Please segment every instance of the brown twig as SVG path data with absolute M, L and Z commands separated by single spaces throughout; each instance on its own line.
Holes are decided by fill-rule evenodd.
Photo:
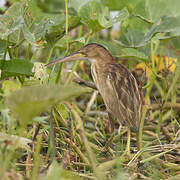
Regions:
M 73 79 L 74 82 L 80 84 L 80 85 L 84 85 L 93 89 L 97 90 L 97 88 L 94 83 L 87 81 L 84 80 L 78 77 L 77 77 Z
M 53 114 L 53 109 L 54 109 L 52 106 L 51 110 L 50 117 L 49 121 L 50 119 L 50 131 L 51 133 L 50 140 L 52 147 L 53 155 L 52 153 L 53 158 L 55 158 L 57 153 L 56 148 L 56 141 L 55 126 L 53 120 L 53 116 L 52 118 Z
M 28 165 L 31 164 L 32 164 L 32 153 L 34 150 L 34 143 L 39 132 L 41 125 L 42 124 L 38 124 L 36 128 L 35 132 L 32 139 L 33 142 L 30 144 L 31 150 L 28 154 L 28 155 L 26 159 L 26 164 L 29 166 L 26 166 L 26 176 L 29 177 L 30 177 L 31 172 L 32 168 L 33 167 Z

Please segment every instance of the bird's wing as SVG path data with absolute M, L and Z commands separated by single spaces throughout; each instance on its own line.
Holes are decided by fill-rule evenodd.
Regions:
M 126 67 L 120 64 L 114 63 L 109 66 L 107 74 L 107 86 L 112 86 L 110 87 L 114 89 L 114 94 L 115 98 L 113 98 L 118 100 L 113 103 L 111 103 L 112 106 L 108 108 L 112 111 L 117 111 L 111 113 L 117 113 L 117 117 L 121 123 L 131 126 L 137 125 L 138 122 L 140 117 L 141 101 L 137 83 L 134 77 L 129 71 Z

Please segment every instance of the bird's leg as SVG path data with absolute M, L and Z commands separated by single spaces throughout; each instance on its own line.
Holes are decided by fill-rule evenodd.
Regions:
M 113 119 L 113 115 L 112 117 L 111 113 L 108 112 L 109 124 L 108 122 L 109 128 L 109 132 L 112 133 L 114 132 L 114 128 L 115 124 Z
M 131 135 L 131 131 L 129 127 L 128 126 L 127 136 L 127 140 L 126 147 L 125 154 L 129 156 L 130 154 L 130 145 Z

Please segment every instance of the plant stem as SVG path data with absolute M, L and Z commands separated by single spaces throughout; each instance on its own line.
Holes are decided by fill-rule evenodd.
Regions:
M 50 59 L 52 55 L 54 49 L 54 45 L 52 48 L 51 46 L 48 56 L 46 63 L 47 65 L 50 61 Z
M 28 45 L 28 46 L 25 57 L 26 60 L 29 60 L 30 58 L 31 46 L 30 42 Z
M 65 6 L 66 20 L 65 34 L 66 36 L 66 49 L 65 56 L 68 54 L 69 50 L 69 43 L 68 28 L 69 28 L 68 21 L 68 0 L 65 0 Z M 57 85 L 59 83 L 61 71 L 62 71 L 62 67 L 63 63 L 60 63 L 59 65 L 58 72 L 56 77 L 56 81 L 55 81 Z
M 36 149 L 34 155 L 34 165 L 32 175 L 32 180 L 36 180 L 38 176 L 39 167 L 40 163 L 40 153 L 41 145 L 42 137 L 40 136 L 37 137 L 37 142 Z

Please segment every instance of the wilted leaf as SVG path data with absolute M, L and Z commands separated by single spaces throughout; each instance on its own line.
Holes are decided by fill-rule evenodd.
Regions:
M 26 138 L 21 137 L 17 136 L 4 133 L 1 133 L 0 131 L 0 142 L 3 143 L 3 142 L 7 144 L 8 145 L 12 146 L 16 148 L 22 148 L 30 151 L 30 148 L 29 143 L 32 143 L 32 141 Z
M 39 80 L 40 82 L 40 84 L 42 84 L 46 82 L 47 78 L 49 75 L 46 71 L 46 68 L 44 64 L 39 62 L 36 62 L 35 61 L 34 66 L 32 70 L 32 71 L 34 74 L 33 78 L 36 80 Z
M 5 103 L 8 108 L 15 114 L 19 117 L 20 122 L 22 126 L 26 126 L 35 116 L 39 116 L 42 112 L 46 111 L 53 105 L 57 103 L 73 96 L 76 96 L 89 91 L 89 88 L 84 88 L 80 86 L 75 85 L 71 85 L 63 86 L 59 85 L 55 86 L 56 85 L 46 86 L 34 86 L 21 88 L 21 89 L 14 92 L 8 97 L 6 99 Z

